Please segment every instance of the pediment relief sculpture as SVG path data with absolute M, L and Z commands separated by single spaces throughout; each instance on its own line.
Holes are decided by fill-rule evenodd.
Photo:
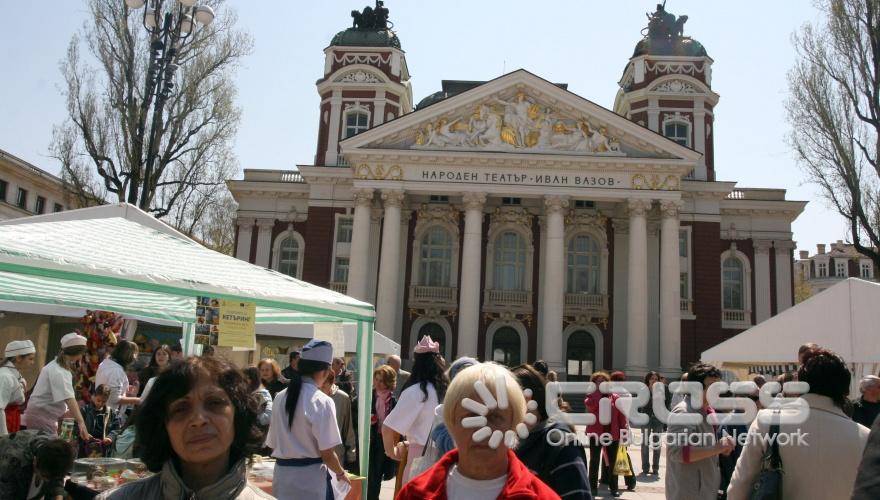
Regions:
M 415 143 L 411 145 L 411 149 L 480 150 L 492 151 L 569 152 L 595 155 L 624 156 L 617 138 L 609 135 L 605 126 L 593 122 L 585 116 L 568 116 L 538 102 L 520 91 L 513 99 L 505 101 L 496 97 L 477 105 L 470 116 L 454 118 L 441 118 L 423 125 L 415 131 Z

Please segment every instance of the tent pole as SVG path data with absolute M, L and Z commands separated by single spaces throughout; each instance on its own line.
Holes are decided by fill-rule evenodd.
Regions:
M 373 347 L 373 321 L 358 321 L 357 349 L 358 371 L 358 417 L 359 439 L 360 475 L 365 478 L 369 472 L 370 428 L 372 401 L 372 369 Z M 366 498 L 368 493 L 368 481 L 364 481 L 362 485 L 362 498 Z
M 183 355 L 186 357 L 194 354 L 194 328 L 195 324 L 187 322 L 182 324 L 182 337 L 181 346 L 183 351 Z

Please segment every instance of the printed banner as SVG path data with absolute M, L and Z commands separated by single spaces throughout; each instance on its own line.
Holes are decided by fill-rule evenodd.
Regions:
M 256 308 L 255 303 L 251 302 L 230 301 L 213 297 L 197 296 L 195 331 L 195 344 L 251 349 L 255 349 L 255 318 Z

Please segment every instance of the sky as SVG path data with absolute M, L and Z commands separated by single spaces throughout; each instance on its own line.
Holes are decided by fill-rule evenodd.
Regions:
M 644 13 L 655 10 L 653 1 L 519 0 L 448 0 L 441 2 L 385 0 L 406 56 L 415 102 L 440 89 L 442 79 L 489 80 L 522 67 L 552 82 L 567 83 L 570 91 L 611 109 L 621 75 L 647 21 Z M 715 111 L 714 126 L 717 180 L 736 181 L 740 187 L 786 188 L 787 198 L 811 202 L 792 226 L 798 248 L 815 253 L 815 244 L 847 239 L 846 223 L 822 199 L 816 186 L 807 183 L 785 139 L 791 130 L 785 119 L 784 104 L 787 94 L 787 73 L 797 57 L 790 36 L 805 23 L 819 21 L 822 15 L 808 2 L 733 2 L 669 0 L 666 7 L 671 13 L 689 16 L 684 33 L 700 41 L 714 60 L 712 87 L 722 97 Z M 319 100 L 315 85 L 323 70 L 324 50 L 335 33 L 351 25 L 350 11 L 372 4 L 371 0 L 280 1 L 226 0 L 238 17 L 238 27 L 254 36 L 254 50 L 242 63 L 236 75 L 242 119 L 234 148 L 241 168 L 286 169 L 313 162 L 316 146 Z M 60 165 L 47 154 L 53 127 L 66 118 L 59 66 L 72 37 L 86 21 L 85 0 L 50 0 L 51 8 L 44 2 L 12 2 L 4 7 L 6 22 L 0 33 L 0 63 L 5 70 L 0 83 L 0 148 L 56 174 Z

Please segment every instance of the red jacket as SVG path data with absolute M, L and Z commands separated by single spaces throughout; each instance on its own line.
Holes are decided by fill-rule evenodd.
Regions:
M 628 423 L 626 417 L 616 406 L 616 402 L 619 397 L 617 394 L 603 394 L 597 390 L 585 398 L 585 405 L 588 411 L 596 416 L 596 423 L 587 427 L 586 431 L 587 435 L 601 435 L 607 432 L 612 436 L 612 440 L 616 441 L 620 441 L 620 430 L 628 428 Z M 610 398 L 611 404 L 611 420 L 610 424 L 606 425 L 599 423 L 599 403 L 602 398 Z
M 411 480 L 401 489 L 395 500 L 447 500 L 446 486 L 449 470 L 458 460 L 459 449 L 453 449 L 447 453 L 429 469 Z M 507 481 L 498 498 L 505 499 L 530 500 L 556 500 L 560 498 L 552 489 L 531 473 L 517 457 L 514 452 L 508 449 L 508 456 L 509 464 Z

